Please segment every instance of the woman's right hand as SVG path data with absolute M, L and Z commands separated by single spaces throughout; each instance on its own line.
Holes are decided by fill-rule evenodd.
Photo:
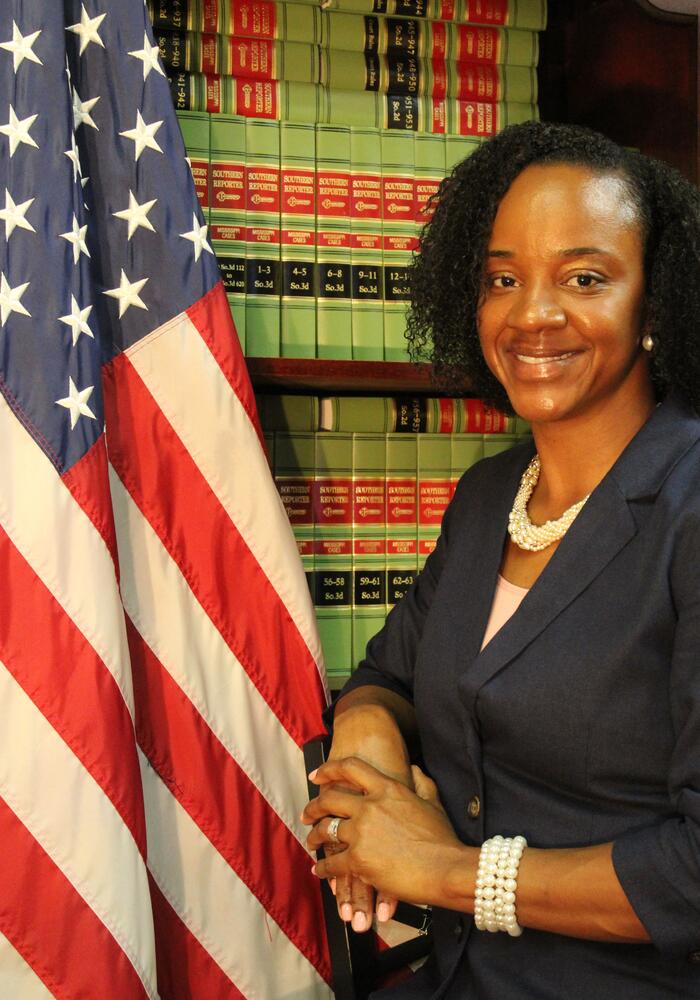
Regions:
M 385 774 L 413 789 L 413 777 L 407 748 L 395 717 L 384 706 L 363 704 L 350 705 L 336 716 L 329 760 L 337 760 L 349 757 L 361 758 Z M 375 889 L 357 877 L 344 877 L 337 879 L 334 889 L 339 914 L 344 921 L 351 921 L 354 931 L 364 931 L 370 929 L 375 908 Z M 378 894 L 376 900 L 376 911 L 379 921 L 385 921 L 393 917 L 398 900 Z M 324 844 L 326 854 L 336 853 L 344 849 L 342 844 Z

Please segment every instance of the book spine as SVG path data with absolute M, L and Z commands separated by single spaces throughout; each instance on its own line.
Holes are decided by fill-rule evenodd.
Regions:
M 314 567 L 314 537 L 313 498 L 316 434 L 308 432 L 275 431 L 274 436 L 274 476 L 277 489 L 291 525 L 312 596 L 315 590 Z
M 445 169 L 446 175 L 449 175 L 457 164 L 461 162 L 481 145 L 482 140 L 472 136 L 465 136 L 445 135 Z
M 383 625 L 387 610 L 386 595 L 386 451 L 384 434 L 353 434 L 353 562 L 352 661 L 355 665 L 363 658 L 367 643 Z
M 147 0 L 147 5 L 156 34 L 164 30 L 173 30 L 269 39 L 284 38 L 300 42 L 319 43 L 321 39 L 321 12 L 316 6 L 280 3 L 270 0 L 166 0 Z
M 451 469 L 450 498 L 454 495 L 458 482 L 465 471 L 484 457 L 484 436 L 475 432 L 474 434 L 453 434 L 450 439 L 451 447 Z
M 352 320 L 352 357 L 359 360 L 382 360 L 384 331 L 383 308 L 381 209 L 382 202 L 381 181 L 381 135 L 379 130 L 354 128 L 351 132 L 351 180 L 350 185 L 351 207 L 350 213 Z
M 205 219 L 208 224 L 211 201 L 211 179 L 210 132 L 211 122 L 210 115 L 206 113 L 186 112 L 179 112 L 177 116 L 180 128 L 189 159 L 197 196 Z
M 484 457 L 490 457 L 508 449 L 512 447 L 520 441 L 521 437 L 518 434 L 513 433 L 509 434 L 491 435 L 487 434 L 483 435 L 484 449 Z
M 315 274 L 316 240 L 315 128 L 313 124 L 282 122 L 280 126 L 281 188 L 281 357 L 316 357 L 316 291 Z
M 452 495 L 451 441 L 449 435 L 431 434 L 420 434 L 417 439 L 418 467 L 418 568 L 422 568 L 426 558 L 433 550 L 440 532 L 442 518 Z
M 415 167 L 414 136 L 409 132 L 397 132 L 383 131 L 381 136 L 382 164 L 382 224 L 384 291 L 384 358 L 388 361 L 409 361 L 406 339 L 406 311 L 409 294 L 409 271 L 416 243 L 415 230 Z
M 314 432 L 318 429 L 319 419 L 319 402 L 318 397 L 309 395 L 301 395 L 262 393 L 256 395 L 256 401 L 262 429 L 267 432 L 282 431 L 295 431 Z
M 330 686 L 335 686 L 349 675 L 352 663 L 352 436 L 344 434 L 317 434 L 315 438 L 315 472 L 313 490 L 314 530 L 314 590 L 317 620 Z
M 217 256 L 224 286 L 236 329 L 244 352 L 246 345 L 246 217 L 245 184 L 246 136 L 245 119 L 235 116 L 217 115 L 211 121 L 211 197 L 210 230 L 213 248 Z
M 351 241 L 348 224 L 350 216 L 350 160 L 351 156 L 350 131 L 348 127 L 318 124 L 316 128 L 316 242 L 317 249 L 316 278 L 317 286 L 317 355 L 321 358 L 352 359 L 351 256 Z
M 279 357 L 280 352 L 280 192 L 279 127 L 277 122 L 247 120 L 246 126 L 246 349 L 249 356 Z
M 403 596 L 415 577 L 418 567 L 417 510 L 417 435 L 385 434 L 386 460 L 386 494 L 387 604 L 390 608 Z
M 418 243 L 425 224 L 431 219 L 435 207 L 434 200 L 441 182 L 445 175 L 445 136 L 426 133 L 416 133 L 414 140 L 415 169 L 414 180 L 415 237 Z

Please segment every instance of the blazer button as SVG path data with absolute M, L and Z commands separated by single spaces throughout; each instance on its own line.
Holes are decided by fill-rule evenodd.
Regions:
M 453 928 L 453 933 L 456 940 L 460 940 L 462 936 L 464 928 L 462 919 L 458 919 Z
M 470 818 L 475 819 L 479 817 L 481 808 L 480 798 L 475 795 L 468 801 L 467 811 Z
M 687 957 L 688 962 L 695 964 L 700 964 L 700 950 L 696 950 L 689 953 Z

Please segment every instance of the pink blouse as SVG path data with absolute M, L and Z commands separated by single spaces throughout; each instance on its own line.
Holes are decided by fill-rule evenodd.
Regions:
M 490 614 L 482 642 L 481 649 L 483 649 L 492 638 L 515 612 L 523 599 L 528 592 L 528 588 L 519 587 L 505 580 L 499 573 L 496 586 Z

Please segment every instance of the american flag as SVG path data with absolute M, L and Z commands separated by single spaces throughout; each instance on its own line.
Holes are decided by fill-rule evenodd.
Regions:
M 0 998 L 18 998 L 326 998 L 331 996 L 320 900 L 298 815 L 306 798 L 301 744 L 321 730 L 319 712 L 327 699 L 313 611 L 289 527 L 269 474 L 250 385 L 210 246 L 143 0 L 2 0 L 0 21 Z

